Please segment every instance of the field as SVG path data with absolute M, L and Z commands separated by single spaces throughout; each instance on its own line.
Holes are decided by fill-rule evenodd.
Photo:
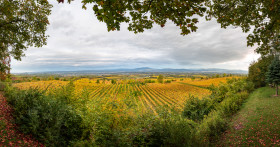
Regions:
M 20 126 L 20 130 L 27 134 L 33 134 L 38 141 L 46 145 L 67 146 L 155 146 L 164 144 L 168 146 L 206 146 L 213 143 L 227 127 L 227 121 L 230 116 L 239 110 L 244 100 L 248 97 L 249 93 L 253 88 L 252 84 L 247 82 L 245 78 L 224 77 L 220 78 L 206 77 L 164 77 L 146 76 L 129 78 L 125 77 L 109 76 L 105 77 L 86 77 L 67 78 L 48 78 L 49 80 L 39 80 L 38 77 L 30 79 L 24 79 L 30 82 L 14 83 L 10 85 L 6 85 L 5 92 L 6 99 L 14 109 L 14 121 Z
M 228 80 L 226 79 L 230 79 L 234 77 L 221 77 L 221 78 L 204 79 L 196 79 L 186 78 L 180 81 L 182 83 L 190 84 L 191 85 L 201 87 L 210 87 L 208 86 L 212 85 L 216 86 L 222 82 L 223 83 L 224 83 Z M 235 78 L 239 78 L 237 77 L 235 77 Z
M 224 78 L 202 79 L 199 78 L 195 79 L 188 78 L 180 79 L 175 78 L 168 80 L 173 82 L 168 83 L 148 82 L 144 82 L 148 79 L 136 79 L 124 80 L 120 79 L 113 82 L 110 80 L 94 79 L 90 79 L 84 78 L 72 81 L 74 88 L 72 95 L 72 101 L 86 100 L 103 101 L 102 103 L 108 103 L 123 104 L 122 108 L 127 107 L 136 106 L 133 108 L 139 111 L 144 112 L 148 111 L 152 112 L 156 114 L 158 109 L 167 108 L 181 111 L 184 106 L 184 103 L 190 95 L 201 98 L 210 94 L 210 91 L 206 88 L 211 85 L 217 85 L 221 82 L 227 82 L 225 80 L 233 77 L 222 77 Z M 45 81 L 27 82 L 14 84 L 14 86 L 20 89 L 27 89 L 31 87 L 40 89 L 41 90 L 45 90 L 48 92 L 54 92 L 58 89 L 70 83 L 70 81 L 51 80 Z

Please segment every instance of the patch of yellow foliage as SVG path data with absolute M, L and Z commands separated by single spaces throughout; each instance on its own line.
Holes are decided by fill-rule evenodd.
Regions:
M 123 109 L 113 109 L 116 110 L 121 111 L 130 105 L 137 105 L 137 109 L 143 111 L 152 111 L 156 113 L 157 106 L 167 106 L 170 108 L 182 109 L 184 105 L 185 100 L 191 95 L 201 98 L 210 94 L 209 89 L 190 86 L 195 85 L 205 87 L 212 85 L 217 85 L 221 82 L 226 82 L 226 78 L 204 79 L 197 79 L 193 80 L 189 78 L 182 80 L 184 81 L 179 80 L 179 79 L 171 83 L 166 84 L 156 83 L 147 83 L 146 85 L 140 84 L 136 84 L 132 82 L 134 84 L 128 84 L 130 80 L 118 80 L 117 84 L 113 84 L 109 81 L 105 81 L 101 80 L 97 84 L 96 79 L 91 80 L 86 78 L 77 80 L 73 82 L 74 87 L 71 93 L 71 97 L 73 101 L 80 101 L 84 100 L 93 101 L 102 101 L 104 107 L 103 109 L 111 110 L 109 106 L 116 107 L 120 107 Z M 46 90 L 49 92 L 53 91 L 54 88 L 59 88 L 69 83 L 69 81 L 50 80 L 52 81 L 44 81 L 32 82 L 18 83 L 14 85 L 16 87 L 20 89 L 37 88 L 41 90 Z M 86 107 L 90 108 L 93 112 L 95 106 L 86 105 Z M 187 85 L 181 83 L 188 83 L 192 85 Z
M 194 79 L 188 78 L 187 78 L 182 81 L 179 81 L 183 83 L 187 83 L 189 84 L 198 86 L 207 87 L 213 84 L 215 86 L 219 85 L 220 83 L 224 83 L 228 80 L 226 79 L 239 78 L 237 77 L 220 77 L 222 78 L 217 78 L 203 79 L 199 79 L 197 78 L 193 80 Z
M 41 90 L 46 90 L 55 88 L 64 86 L 68 83 L 67 81 L 51 80 L 49 81 L 45 81 L 31 82 L 17 83 L 13 85 L 18 88 L 23 90 L 31 88 L 37 88 Z

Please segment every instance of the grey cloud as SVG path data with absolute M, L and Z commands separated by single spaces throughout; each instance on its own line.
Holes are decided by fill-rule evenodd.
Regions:
M 53 3 L 54 7 L 50 19 L 51 24 L 47 32 L 50 36 L 48 40 L 48 45 L 41 48 L 29 48 L 26 53 L 26 57 L 20 62 L 13 61 L 12 65 L 13 71 L 22 71 L 25 69 L 28 71 L 67 69 L 83 69 L 128 67 L 135 68 L 143 66 L 155 67 L 184 68 L 194 67 L 196 68 L 212 66 L 221 67 L 221 64 L 238 61 L 242 62 L 248 54 L 252 53 L 252 49 L 246 47 L 246 38 L 247 34 L 242 33 L 241 29 L 221 29 L 219 24 L 217 24 L 215 20 L 208 22 L 201 18 L 198 27 L 198 31 L 186 36 L 181 36 L 179 28 L 170 22 L 163 28 L 156 26 L 152 29 L 139 34 L 135 34 L 127 30 L 127 24 L 123 24 L 120 31 L 108 32 L 105 24 L 96 19 L 91 9 L 85 10 L 81 9 L 81 5 L 77 0 L 72 4 L 62 4 Z
M 152 37 L 148 37 L 144 36 L 137 43 L 136 41 L 134 45 L 145 48 L 149 48 L 153 50 L 161 50 L 165 52 L 170 55 L 169 57 L 178 62 L 184 64 L 192 62 L 195 63 L 206 63 L 204 62 L 218 63 L 242 59 L 251 51 L 246 48 L 246 34 L 243 34 L 240 29 L 221 29 L 219 25 L 215 21 L 207 22 L 204 21 L 202 25 L 199 27 L 199 31 L 192 34 L 188 36 L 178 36 L 179 32 L 177 27 L 173 26 L 167 28 L 167 31 L 155 31 L 156 34 Z M 157 35 L 161 33 L 163 35 Z

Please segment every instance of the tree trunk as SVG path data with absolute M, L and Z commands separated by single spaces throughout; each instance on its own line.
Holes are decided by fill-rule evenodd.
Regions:
M 276 84 L 276 96 L 278 96 L 278 84 Z

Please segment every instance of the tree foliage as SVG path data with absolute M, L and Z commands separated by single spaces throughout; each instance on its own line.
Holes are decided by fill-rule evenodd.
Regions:
M 51 5 L 49 4 L 47 0 L 0 0 L 0 53 L 1 67 L 1 71 L 9 69 L 8 64 L 4 64 L 3 60 L 4 61 L 11 56 L 17 60 L 21 60 L 21 57 L 24 56 L 24 52 L 27 48 L 32 46 L 39 47 L 46 44 L 47 34 L 46 36 L 45 32 L 49 23 L 48 20 L 48 16 L 50 12 Z
M 128 30 L 133 31 L 136 33 L 152 28 L 154 24 L 158 24 L 163 28 L 168 20 L 180 27 L 182 35 L 186 35 L 193 31 L 197 30 L 198 17 L 206 16 L 206 19 L 216 18 L 218 23 L 220 23 L 222 28 L 226 28 L 231 25 L 237 27 L 241 27 L 244 32 L 251 32 L 247 38 L 247 45 L 252 46 L 257 43 L 259 46 L 256 51 L 264 55 L 269 53 L 270 49 L 276 45 L 271 41 L 275 40 L 279 47 L 280 43 L 280 35 L 279 37 L 280 29 L 280 0 L 211 0 L 176 0 L 174 1 L 168 0 L 95 0 L 82 0 L 83 8 L 86 8 L 86 4 L 93 4 L 93 9 L 98 19 L 99 20 L 106 23 L 109 31 L 120 30 L 120 24 L 124 22 L 129 24 Z M 58 0 L 58 2 L 64 2 L 64 0 Z M 72 0 L 68 0 L 69 4 Z
M 269 53 L 270 49 L 276 44 L 274 43 L 272 44 L 273 40 L 277 39 L 276 43 L 279 45 L 280 44 L 279 40 L 280 38 L 279 34 L 280 30 L 280 0 L 220 0 L 213 0 L 210 6 L 210 10 L 208 12 L 208 18 L 214 17 L 217 18 L 217 22 L 220 23 L 222 28 L 225 28 L 231 25 L 236 26 L 242 28 L 243 32 L 253 32 L 248 35 L 247 40 L 247 45 L 252 46 L 257 43 L 259 46 L 255 51 L 264 55 Z
M 164 27 L 169 20 L 180 28 L 182 35 L 186 35 L 197 30 L 198 17 L 206 16 L 206 19 L 216 18 L 218 23 L 220 23 L 222 28 L 226 28 L 231 25 L 242 28 L 243 32 L 251 32 L 247 38 L 247 45 L 252 46 L 257 43 L 260 46 L 255 50 L 260 54 L 265 55 L 269 53 L 271 49 L 275 49 L 279 50 L 280 42 L 280 0 L 211 0 L 177 0 L 173 1 L 167 0 L 82 0 L 83 8 L 86 9 L 90 5 L 99 21 L 106 23 L 108 31 L 120 30 L 120 23 L 128 23 L 128 30 L 132 31 L 136 33 L 142 32 L 146 29 L 150 29 L 156 24 Z M 51 6 L 47 0 L 0 0 L 0 51 L 1 61 L 7 60 L 7 57 L 12 56 L 19 61 L 24 54 L 24 50 L 31 46 L 40 47 L 45 44 L 47 37 L 45 33 Z M 59 2 L 64 2 L 64 0 L 56 0 Z M 73 0 L 66 0 L 70 3 Z M 4 68 L 9 70 L 9 67 Z
M 87 4 L 93 4 L 93 10 L 99 21 L 105 22 L 109 31 L 120 30 L 120 24 L 124 22 L 129 24 L 128 30 L 135 32 L 135 33 L 144 32 L 145 29 L 151 29 L 155 23 L 163 27 L 164 27 L 167 21 L 170 20 L 181 29 L 181 34 L 186 35 L 192 32 L 197 30 L 197 26 L 198 20 L 195 16 L 203 16 L 206 11 L 206 2 L 209 2 L 204 0 L 186 1 L 155 0 L 142 0 L 144 1 L 136 0 L 83 0 L 82 2 L 85 9 Z M 64 0 L 58 0 L 58 2 L 64 2 Z M 68 0 L 69 4 L 72 0 Z
M 163 75 L 160 74 L 157 79 L 158 83 L 163 83 L 163 79 L 164 79 Z
M 272 56 L 263 56 L 258 59 L 258 61 L 254 62 L 251 63 L 249 67 L 248 80 L 252 81 L 254 83 L 255 87 L 255 88 L 265 86 L 266 84 L 266 74 L 268 70 L 268 67 L 271 63 L 274 57 L 274 56 L 270 55 Z
M 51 5 L 49 4 L 47 0 L 25 0 L 21 1 L 17 0 L 1 0 L 0 7 L 1 12 L 0 19 L 0 32 L 1 52 L 6 52 L 10 55 L 14 57 L 15 59 L 20 60 L 23 55 L 23 51 L 28 47 L 32 46 L 39 47 L 46 44 L 47 34 L 46 36 L 45 32 L 49 23 L 48 20 L 48 16 L 50 12 Z
M 279 56 L 276 56 L 270 65 L 268 71 L 266 75 L 267 76 L 266 79 L 268 83 L 275 84 L 276 86 L 276 95 L 278 95 L 278 86 L 280 82 L 280 63 Z

